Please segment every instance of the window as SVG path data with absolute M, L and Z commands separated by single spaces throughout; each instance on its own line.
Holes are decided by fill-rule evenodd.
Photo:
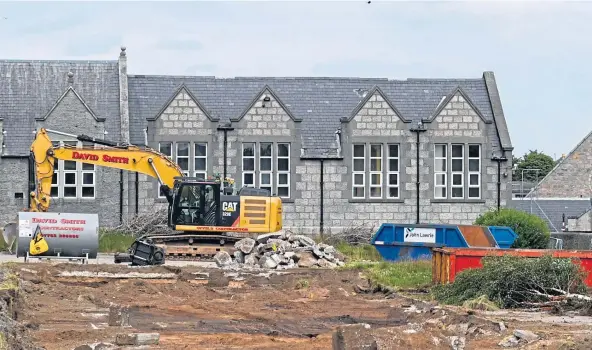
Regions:
M 272 143 L 260 143 L 259 164 L 259 178 L 260 188 L 268 190 L 272 193 L 272 152 Z
M 388 192 L 387 194 L 388 198 L 399 198 L 399 145 L 393 144 L 388 146 Z
M 194 177 L 202 177 L 207 180 L 207 143 L 194 143 Z
M 472 199 L 480 199 L 480 188 L 481 154 L 481 150 L 480 145 L 476 144 L 472 144 L 468 146 L 468 166 L 469 164 L 468 175 L 469 180 L 468 187 L 468 197 Z
M 368 144 L 354 144 L 352 156 L 352 199 L 361 199 L 366 198 L 366 192 L 369 199 L 379 199 L 383 198 L 392 199 L 396 199 L 400 198 L 400 149 L 398 144 L 385 144 L 372 143 Z M 370 180 L 366 188 L 366 177 Z M 384 165 L 384 160 L 386 160 L 386 168 Z
M 358 144 L 353 146 L 353 155 L 352 159 L 353 163 L 353 175 L 352 198 L 365 198 L 365 144 Z
M 286 198 L 290 198 L 290 144 L 286 143 L 278 143 L 277 146 L 277 192 L 278 196 Z
M 435 144 L 434 170 L 434 197 L 440 199 L 447 197 L 447 145 L 443 144 Z
M 242 156 L 243 154 L 242 165 L 242 180 L 243 186 L 255 187 L 255 143 L 243 143 L 243 149 Z
M 178 142 L 164 141 L 158 143 L 158 151 L 170 159 L 178 164 L 182 171 L 183 176 L 207 179 L 208 175 L 208 143 L 199 141 L 195 142 L 186 142 L 188 141 Z M 158 198 L 165 198 L 164 194 L 161 190 L 159 185 L 158 194 Z
M 481 145 L 477 144 L 469 144 L 468 146 L 463 144 L 436 144 L 434 156 L 434 199 L 443 199 L 447 198 L 448 188 L 451 199 L 461 199 L 465 198 L 474 199 L 479 199 L 481 196 Z M 468 167 L 465 166 L 465 162 L 468 158 Z M 450 172 L 447 166 L 450 159 Z M 451 181 L 446 181 L 449 177 Z M 468 181 L 464 180 L 468 177 Z
M 55 163 L 50 195 L 54 198 L 70 198 L 68 199 L 79 198 L 94 199 L 96 196 L 96 173 L 94 165 L 85 163 L 58 159 Z M 66 146 L 75 147 L 92 147 L 93 143 L 83 143 L 75 141 L 52 142 L 54 147 Z
M 172 142 L 160 142 L 159 145 L 159 152 L 168 157 L 172 162 L 173 158 L 173 149 Z M 160 185 L 158 191 L 159 194 L 158 197 L 161 198 L 165 198 L 164 192 L 160 189 Z
M 291 152 L 289 143 L 281 143 L 263 142 L 259 143 L 253 142 L 242 143 L 242 186 L 257 187 L 268 190 L 273 194 L 283 198 L 289 198 L 291 194 L 290 187 L 290 156 Z
M 382 164 L 382 144 L 371 144 L 370 149 L 370 198 L 382 198 L 382 173 L 383 169 Z
M 451 190 L 451 198 L 464 198 L 464 186 L 463 188 L 464 180 L 464 145 L 458 144 L 453 144 L 451 147 L 451 175 L 452 179 Z
M 183 172 L 184 176 L 189 177 L 189 143 L 187 142 L 179 142 L 181 143 L 176 143 L 176 162 L 179 166 Z

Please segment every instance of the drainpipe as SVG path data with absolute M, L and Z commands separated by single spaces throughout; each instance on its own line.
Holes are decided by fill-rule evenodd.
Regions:
M 501 204 L 501 162 L 504 162 L 508 160 L 505 156 L 505 155 L 500 156 L 502 157 L 494 156 L 490 159 L 497 162 L 497 211 L 499 212 Z
M 416 224 L 420 224 L 420 170 L 419 166 L 420 160 L 420 133 L 426 131 L 426 130 L 421 120 L 417 123 L 417 127 L 413 127 L 409 130 L 416 133 Z
M 217 127 L 217 130 L 222 130 L 223 132 L 223 145 L 224 143 L 223 150 L 223 176 L 222 183 L 223 183 L 227 176 L 227 132 L 235 129 L 232 127 L 230 122 L 225 122 L 227 123 L 221 124 Z
M 120 224 L 123 224 L 123 197 L 124 191 L 123 170 L 120 170 L 120 179 L 119 181 L 120 187 L 119 204 Z
M 321 239 L 324 243 L 324 160 L 320 158 L 320 233 Z
M 139 212 L 139 174 L 137 171 L 135 174 L 135 210 L 136 216 Z

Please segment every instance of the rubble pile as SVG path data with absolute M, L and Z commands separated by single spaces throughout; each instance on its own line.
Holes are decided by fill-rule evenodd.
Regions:
M 317 244 L 312 238 L 301 235 L 294 235 L 289 232 L 259 235 L 256 239 L 245 238 L 235 243 L 236 250 L 232 256 L 226 252 L 219 252 L 214 258 L 218 266 L 223 267 L 241 266 L 258 267 L 265 269 L 315 268 L 334 268 L 338 266 L 343 266 L 345 257 L 332 246 L 321 243 Z

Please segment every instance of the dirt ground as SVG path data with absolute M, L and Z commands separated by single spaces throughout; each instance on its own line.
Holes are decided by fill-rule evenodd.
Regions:
M 26 331 L 23 336 L 45 349 L 73 349 L 80 345 L 101 342 L 114 343 L 117 333 L 139 332 L 160 333 L 159 345 L 151 345 L 149 349 L 288 349 L 295 350 L 332 349 L 332 335 L 336 327 L 357 323 L 369 324 L 380 349 L 501 349 L 498 343 L 518 329 L 530 330 L 541 338 L 524 346 L 530 349 L 592 349 L 592 317 L 557 316 L 540 313 L 508 312 L 487 313 L 440 307 L 403 296 L 386 297 L 380 293 L 355 293 L 355 286 L 367 286 L 367 281 L 360 272 L 317 269 L 303 269 L 268 272 L 238 272 L 192 267 L 133 268 L 115 265 L 37 264 L 16 264 L 10 268 L 19 274 L 21 291 L 16 318 Z M 129 308 L 129 327 L 109 326 L 109 309 L 117 306 Z M 167 278 L 114 278 L 100 273 L 162 273 Z M 506 330 L 500 330 L 499 321 L 503 322 Z M 86 271 L 87 276 L 75 276 Z M 68 277 L 59 275 L 69 271 Z

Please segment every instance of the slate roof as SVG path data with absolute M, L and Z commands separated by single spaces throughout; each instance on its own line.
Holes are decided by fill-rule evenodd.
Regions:
M 179 87 L 184 84 L 212 116 L 223 121 L 238 117 L 259 94 L 267 84 L 287 107 L 294 116 L 302 119 L 302 137 L 303 147 L 314 150 L 313 154 L 318 155 L 327 152 L 334 147 L 335 133 L 341 126 L 340 118 L 349 117 L 363 98 L 363 90 L 368 91 L 378 86 L 390 101 L 404 117 L 415 123 L 421 118 L 428 119 L 436 109 L 444 97 L 453 93 L 458 86 L 466 93 L 485 119 L 490 120 L 494 119 L 485 79 L 418 79 L 396 80 L 365 78 L 303 77 L 249 77 L 227 78 L 178 76 L 130 75 L 128 79 L 129 89 L 130 135 L 131 143 L 143 143 L 147 118 L 154 118 Z M 494 149 L 499 148 L 499 137 L 494 125 L 489 125 L 488 130 Z
M 62 61 L 0 60 L 0 118 L 3 118 L 3 125 L 6 132 L 4 155 L 17 156 L 28 156 L 35 126 L 35 118 L 42 117 L 47 114 L 69 86 L 67 74 L 70 70 L 74 73 L 74 80 L 73 87 L 98 118 L 106 118 L 106 128 L 109 133 L 109 139 L 119 139 L 120 131 L 119 110 L 119 78 L 118 61 Z
M 532 204 L 532 213 L 538 216 L 546 222 L 551 232 L 561 232 L 562 224 L 562 217 L 565 213 L 566 224 L 569 217 L 579 217 L 591 209 L 591 204 L 589 199 L 576 200 L 532 199 L 534 200 L 526 199 L 522 200 L 512 199 L 507 206 L 530 213 Z

